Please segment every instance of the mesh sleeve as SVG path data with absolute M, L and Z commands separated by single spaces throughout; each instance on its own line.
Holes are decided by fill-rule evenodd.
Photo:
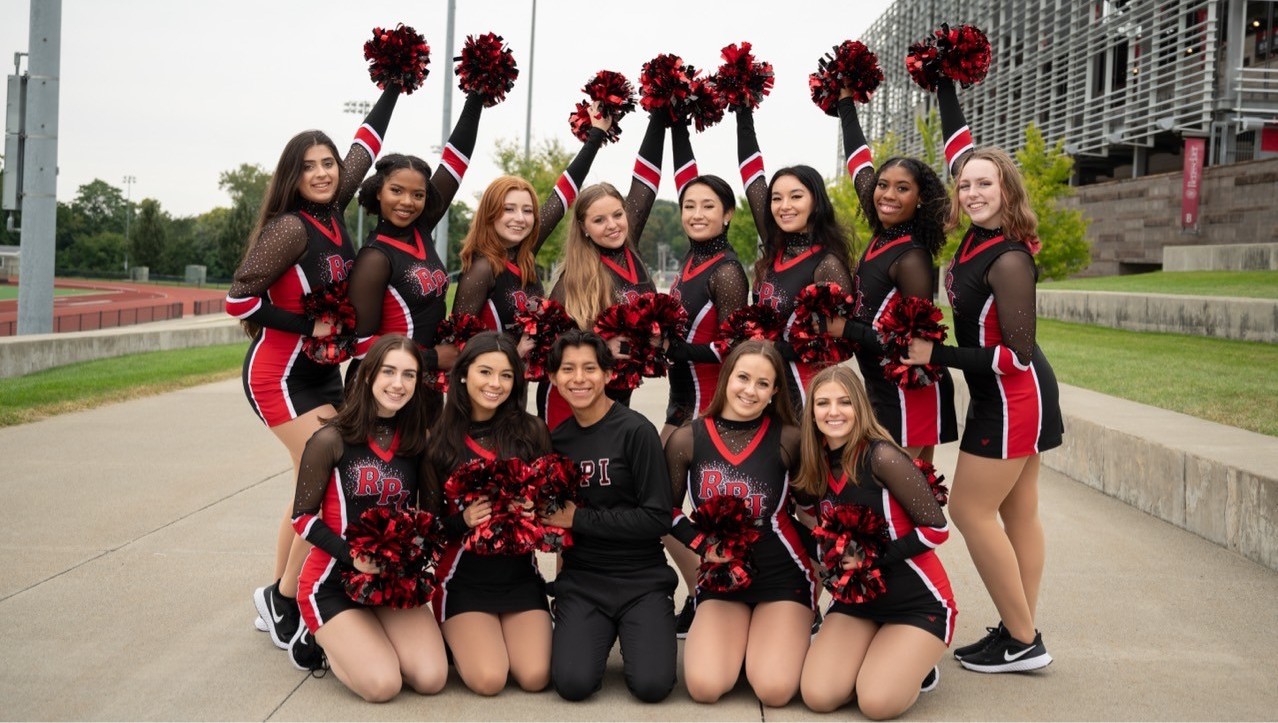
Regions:
M 834 283 L 839 285 L 841 289 L 848 290 L 853 289 L 853 283 L 850 272 L 841 260 L 833 254 L 827 253 L 815 269 L 812 280 L 816 283 Z
M 390 261 L 386 253 L 372 246 L 365 246 L 358 254 L 349 279 L 348 294 L 356 313 L 356 334 L 357 338 L 356 357 L 361 359 L 376 340 L 381 326 L 384 299 L 391 272 Z
M 916 297 L 931 300 L 934 294 L 934 283 L 932 257 L 922 248 L 914 248 L 902 254 L 892 266 L 889 273 L 897 288 L 907 297 Z
M 343 211 L 354 197 L 376 158 L 380 153 L 385 133 L 392 113 L 400 93 L 398 86 L 387 86 L 357 131 L 353 142 L 343 162 L 344 168 L 340 181 L 338 194 L 335 200 L 337 207 Z
M 452 309 L 455 314 L 463 313 L 477 316 L 482 310 L 491 290 L 495 284 L 495 280 L 489 260 L 481 255 L 477 255 L 472 258 L 471 266 L 459 279 Z
M 562 220 L 567 211 L 575 201 L 576 197 L 586 178 L 605 136 L 605 131 L 592 127 L 583 146 L 557 181 L 541 208 L 539 236 L 533 250 L 534 257 Z
M 765 171 L 754 125 L 752 110 L 744 107 L 736 111 L 739 168 L 745 192 L 758 232 L 762 235 L 767 227 L 767 220 L 771 213 Z
M 636 245 L 641 237 L 659 188 L 664 147 L 665 127 L 656 116 L 651 116 L 635 162 L 632 183 L 625 202 L 629 228 L 629 237 Z
M 262 326 L 308 336 L 313 331 L 314 322 L 304 315 L 287 311 L 271 303 L 265 296 L 269 288 L 306 254 L 308 241 L 302 220 L 292 213 L 275 217 L 264 226 L 257 241 L 237 270 L 227 295 L 226 307 L 229 314 Z
M 987 280 L 993 292 L 1002 343 L 986 347 L 959 347 L 934 345 L 932 355 L 932 362 L 969 371 L 992 372 L 999 376 L 1029 373 L 1036 342 L 1036 317 L 1035 272 L 1032 257 L 1026 252 L 1010 251 L 1002 254 L 990 265 Z
M 430 187 L 426 207 L 415 224 L 420 229 L 434 228 L 447 212 L 459 188 L 470 161 L 474 149 L 483 101 L 478 95 L 470 94 L 466 99 L 461 113 L 442 152 L 440 161 L 430 180 Z
M 683 511 L 683 504 L 687 494 L 687 480 L 693 454 L 693 436 L 691 427 L 683 426 L 676 430 L 668 440 L 665 449 L 666 463 L 671 482 L 673 514 L 671 535 L 686 546 L 690 546 L 698 531 Z
M 863 211 L 868 218 L 871 212 L 873 201 L 873 183 L 875 172 L 871 151 L 859 121 L 855 102 L 850 98 L 843 98 L 838 101 L 838 113 L 841 121 L 844 149 L 847 154 L 846 167 L 855 187 Z
M 329 554 L 336 560 L 348 566 L 354 566 L 349 544 L 319 516 L 321 505 L 331 480 L 333 471 L 344 452 L 344 444 L 336 427 L 326 426 L 317 431 L 307 442 L 303 452 L 295 490 L 292 525 L 297 534 Z
M 916 527 L 913 531 L 888 543 L 881 560 L 884 565 L 910 558 L 939 546 L 948 538 L 948 523 L 923 474 L 914 464 L 910 456 L 891 443 L 882 442 L 875 445 L 871 453 L 871 471 L 908 515 Z
M 739 263 L 722 263 L 714 271 L 709 281 L 710 294 L 718 319 L 723 320 L 737 310 L 748 304 L 749 288 L 744 270 Z M 717 363 L 722 360 L 713 348 L 713 344 L 685 344 L 687 360 L 702 363 Z

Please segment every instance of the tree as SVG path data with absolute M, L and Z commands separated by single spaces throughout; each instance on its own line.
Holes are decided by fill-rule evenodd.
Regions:
M 159 202 L 154 199 L 146 198 L 140 204 L 140 212 L 130 240 L 132 252 L 131 263 L 137 266 L 146 266 L 158 270 L 164 256 L 167 244 L 166 215 L 161 209 Z
M 526 159 L 521 144 L 500 138 L 496 143 L 495 154 L 497 164 L 504 174 L 518 176 L 529 182 L 537 192 L 539 203 L 545 203 L 558 179 L 575 155 L 575 151 L 570 152 L 556 139 L 546 140 L 534 148 Z M 562 258 L 568 224 L 561 222 L 545 243 L 539 255 L 539 264 L 550 268 Z M 567 209 L 566 214 L 570 215 L 573 210 Z
M 741 262 L 746 267 L 748 275 L 751 266 L 758 257 L 759 245 L 759 235 L 748 201 L 745 197 L 738 197 L 737 206 L 728 230 L 728 240 Z
M 1016 158 L 1024 177 L 1030 204 L 1038 218 L 1038 233 L 1042 247 L 1035 259 L 1043 279 L 1061 279 L 1085 269 L 1090 264 L 1090 247 L 1086 235 L 1087 223 L 1080 209 L 1063 209 L 1058 201 L 1073 194 L 1074 190 L 1069 184 L 1073 169 L 1073 158 L 1064 152 L 1064 139 L 1059 139 L 1050 149 L 1035 123 L 1030 123 L 1025 130 L 1026 145 L 1016 153 Z
M 457 270 L 461 268 L 460 252 L 465 238 L 473 221 L 473 211 L 462 202 L 456 201 L 450 205 L 448 213 L 448 237 L 446 268 L 450 270 Z
M 232 206 L 228 213 L 208 219 L 218 225 L 213 235 L 216 252 L 213 265 L 217 268 L 217 277 L 221 278 L 233 274 L 244 252 L 249 236 L 252 232 L 271 177 L 269 173 L 259 165 L 242 163 L 237 168 L 219 173 L 219 188 L 227 192 L 232 201 Z
M 243 163 L 235 169 L 224 171 L 219 174 L 219 188 L 227 192 L 233 203 L 243 200 L 249 201 L 256 206 L 260 206 L 272 176 L 262 165 Z
M 81 273 L 106 274 L 118 277 L 123 276 L 125 259 L 128 252 L 128 243 L 123 234 L 112 231 L 107 231 L 96 234 L 83 236 L 58 257 L 65 260 L 61 270 Z
M 126 200 L 121 190 L 98 178 L 91 182 L 80 186 L 70 208 L 77 217 L 80 227 L 78 231 L 89 234 L 95 234 L 110 230 L 124 232 L 126 227 L 126 216 L 131 223 L 134 211 L 133 204 Z
M 659 267 L 660 255 L 659 247 L 662 243 L 668 245 L 667 258 L 681 259 L 688 249 L 688 240 L 682 229 L 681 212 L 677 204 L 668 200 L 655 200 L 643 232 L 637 244 L 638 253 L 651 272 L 666 271 Z

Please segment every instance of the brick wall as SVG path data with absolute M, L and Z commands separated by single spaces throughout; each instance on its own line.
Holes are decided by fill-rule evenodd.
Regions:
M 1092 245 L 1092 264 L 1083 275 L 1091 276 L 1119 274 L 1121 264 L 1162 265 L 1164 246 L 1253 243 L 1278 243 L 1278 158 L 1211 167 L 1205 169 L 1200 206 L 1200 234 L 1181 233 L 1179 222 L 1182 172 L 1168 173 L 1078 187 L 1076 195 L 1066 201 L 1066 206 L 1081 208 L 1090 221 L 1088 235 Z

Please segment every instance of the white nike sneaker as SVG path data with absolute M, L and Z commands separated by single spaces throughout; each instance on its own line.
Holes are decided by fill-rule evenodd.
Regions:
M 959 663 L 966 669 L 986 673 L 1020 672 L 1040 669 L 1050 664 L 1053 660 L 1043 644 L 1041 633 L 1037 632 L 1033 642 L 1027 645 L 1014 639 L 1007 630 L 1003 629 L 1000 635 L 981 651 L 959 659 Z

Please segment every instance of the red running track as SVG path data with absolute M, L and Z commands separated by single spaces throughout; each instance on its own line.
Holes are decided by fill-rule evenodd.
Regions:
M 54 297 L 54 330 L 59 332 L 100 329 L 209 313 L 222 313 L 225 294 L 222 290 L 180 286 L 163 286 L 128 282 L 55 279 L 55 287 L 89 290 L 94 292 Z M 0 301 L 0 336 L 15 335 L 18 306 L 15 299 Z

